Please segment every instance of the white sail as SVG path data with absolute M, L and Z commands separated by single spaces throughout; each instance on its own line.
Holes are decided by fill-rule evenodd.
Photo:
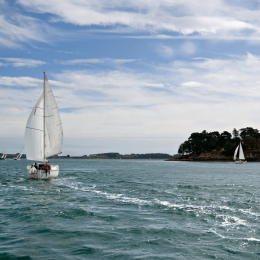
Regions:
M 45 139 L 44 156 L 45 158 L 48 157 L 61 153 L 61 151 L 63 140 L 63 134 L 62 125 L 59 113 L 57 104 L 47 78 L 45 74 L 44 73 L 45 81 L 44 79 L 45 85 L 45 134 L 44 141 Z
M 245 159 L 242 147 L 241 143 L 240 142 L 239 156 L 240 161 L 241 160 L 245 160 Z
M 23 147 L 19 154 L 15 157 L 14 156 L 14 160 L 19 160 L 22 156 L 22 152 L 24 148 L 24 145 Z
M 42 94 L 31 112 L 29 117 L 27 121 L 25 132 L 25 138 L 26 156 L 28 160 L 40 161 L 44 161 L 43 146 L 43 105 L 44 107 L 43 100 L 43 94 Z
M 236 160 L 237 152 L 238 152 L 239 144 L 235 150 L 235 151 L 233 159 Z
M 44 73 L 44 90 L 38 101 L 32 111 L 28 119 L 26 126 L 25 134 L 25 138 L 26 156 L 28 160 L 40 161 L 44 161 L 48 157 L 61 153 L 62 144 L 63 140 L 63 134 L 61 121 L 57 105 L 46 75 Z

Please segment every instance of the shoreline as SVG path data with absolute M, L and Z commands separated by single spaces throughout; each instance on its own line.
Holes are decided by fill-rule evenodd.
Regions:
M 199 162 L 234 162 L 234 160 L 226 159 L 228 160 L 218 159 L 220 160 L 216 159 L 167 159 L 164 161 L 182 161 Z M 259 159 L 257 158 L 246 158 L 246 161 L 249 162 L 260 162 L 260 157 Z

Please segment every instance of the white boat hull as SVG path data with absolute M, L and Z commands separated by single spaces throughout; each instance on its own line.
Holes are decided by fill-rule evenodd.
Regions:
M 235 161 L 235 164 L 244 164 L 248 161 Z
M 50 165 L 51 167 L 50 172 L 47 172 L 43 170 L 37 169 L 33 166 L 27 166 L 28 173 L 28 177 L 31 179 L 50 179 L 57 178 L 59 173 L 59 165 Z

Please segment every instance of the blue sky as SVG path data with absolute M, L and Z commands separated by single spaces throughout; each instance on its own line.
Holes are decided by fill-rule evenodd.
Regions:
M 231 131 L 234 127 L 240 128 L 249 126 L 260 129 L 260 47 L 260 1 L 241 1 L 147 0 L 135 0 L 131 1 L 115 0 L 108 1 L 102 0 L 16 0 L 10 1 L 0 0 L 0 83 L 1 93 L 0 102 L 1 114 L 0 150 L 7 149 L 9 153 L 19 152 L 23 144 L 24 128 L 31 109 L 37 101 L 42 91 L 42 71 L 45 70 L 60 110 L 64 133 L 63 154 L 79 155 L 106 152 L 135 153 L 162 152 L 173 154 L 177 152 L 179 144 L 188 138 L 191 132 L 206 130 Z

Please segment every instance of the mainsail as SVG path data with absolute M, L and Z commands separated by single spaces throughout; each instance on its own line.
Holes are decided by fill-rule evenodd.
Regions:
M 236 160 L 237 153 L 238 151 L 239 145 L 238 145 L 235 151 L 233 159 Z
M 44 90 L 38 101 L 31 112 L 26 125 L 25 134 L 25 138 L 26 156 L 28 160 L 41 161 L 45 161 L 46 157 L 54 156 L 55 155 L 61 153 L 62 144 L 63 140 L 63 136 L 62 125 L 57 105 L 52 91 L 45 73 L 44 74 Z
M 45 141 L 44 158 L 49 157 L 61 153 L 61 151 L 63 140 L 63 134 L 62 125 L 59 113 L 57 104 L 55 100 L 54 96 L 46 76 L 44 73 L 45 81 L 45 134 L 45 138 L 44 136 Z

